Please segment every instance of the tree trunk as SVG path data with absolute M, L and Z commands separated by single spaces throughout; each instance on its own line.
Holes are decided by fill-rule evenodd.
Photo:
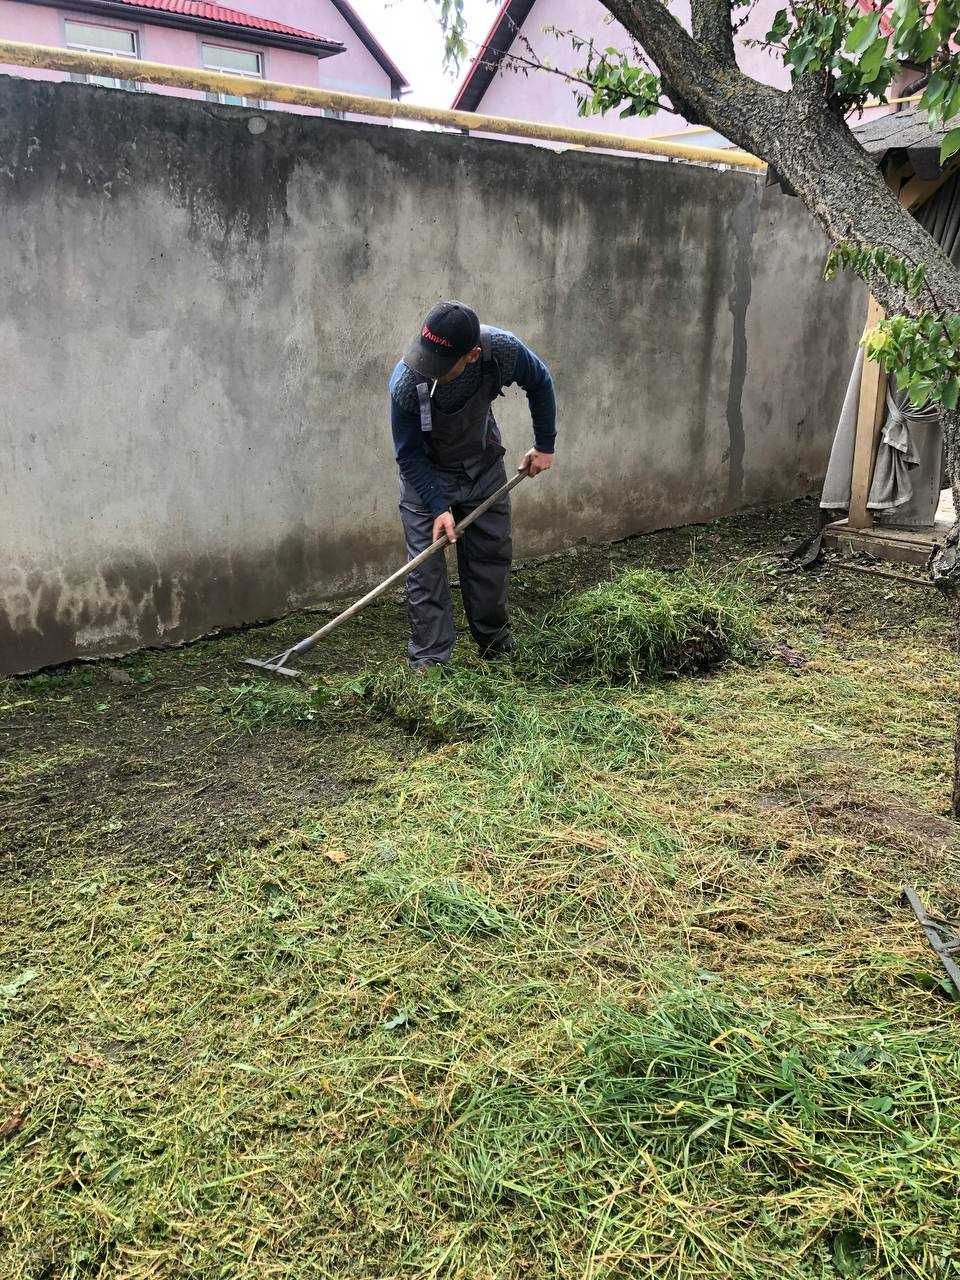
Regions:
M 949 411 L 943 411 L 941 416 L 943 424 L 947 474 L 950 480 L 956 517 L 960 519 L 960 471 L 960 409 Z

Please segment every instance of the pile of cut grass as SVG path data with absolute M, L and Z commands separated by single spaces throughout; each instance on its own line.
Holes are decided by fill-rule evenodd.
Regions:
M 315 700 L 329 709 L 346 705 L 374 715 L 386 715 L 403 727 L 436 742 L 455 742 L 488 733 L 514 740 L 557 736 L 557 724 L 545 722 L 543 701 L 529 696 L 521 682 L 628 685 L 700 672 L 726 659 L 746 657 L 758 630 L 758 613 L 741 578 L 710 576 L 693 564 L 674 574 L 632 568 L 585 592 L 569 595 L 539 620 L 521 623 L 513 663 L 480 669 L 450 665 L 412 672 L 406 664 L 377 669 L 316 691 Z M 614 749 L 635 738 L 636 721 L 589 697 L 562 709 L 566 739 Z
M 758 615 L 742 577 L 717 576 L 694 564 L 672 574 L 649 569 L 628 569 L 613 580 L 563 600 L 522 636 L 517 658 L 518 668 L 537 678 L 571 682 L 592 680 L 610 684 L 629 684 L 700 672 L 728 658 L 745 657 L 758 631 Z
M 515 723 L 518 715 L 516 700 L 501 678 L 468 668 L 435 666 L 417 673 L 404 663 L 369 671 L 358 677 L 318 688 L 313 695 L 320 706 L 332 710 L 343 708 L 374 716 L 386 715 L 402 727 L 435 742 L 450 742 L 464 739 Z
M 527 777 L 536 759 L 556 773 L 567 769 L 575 775 L 580 764 L 587 759 L 602 762 L 604 768 L 613 771 L 648 762 L 660 735 L 656 726 L 631 710 L 605 700 L 587 686 L 532 695 L 528 684 L 515 678 L 509 667 L 501 664 L 495 671 L 436 666 L 422 672 L 412 672 L 406 663 L 369 672 L 354 679 L 318 688 L 313 697 L 328 713 L 351 715 L 356 708 L 374 719 L 385 716 L 405 729 L 433 743 L 471 742 L 480 755 L 499 765 L 507 751 L 527 762 L 515 771 Z

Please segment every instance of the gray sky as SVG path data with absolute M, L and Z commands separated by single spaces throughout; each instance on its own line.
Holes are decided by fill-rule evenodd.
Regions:
M 442 69 L 443 43 L 436 0 L 351 0 L 355 7 L 411 83 L 412 91 L 406 100 L 446 107 L 450 105 L 465 67 L 456 75 L 445 74 Z M 466 36 L 470 57 L 485 37 L 503 0 L 463 0 L 468 24 Z

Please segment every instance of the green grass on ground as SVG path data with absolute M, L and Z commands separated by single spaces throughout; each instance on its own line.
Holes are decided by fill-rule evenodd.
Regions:
M 398 600 L 374 608 L 312 659 L 323 693 L 245 678 L 239 656 L 273 652 L 315 624 L 306 617 L 176 651 L 0 683 L 0 907 L 0 1275 L 6 1280 L 387 1280 L 487 1280 L 944 1278 L 960 1276 L 956 1199 L 960 1162 L 960 1015 L 912 916 L 898 901 L 902 881 L 956 913 L 960 838 L 945 812 L 956 678 L 944 608 L 934 592 L 826 569 L 800 578 L 776 576 L 765 556 L 810 518 L 800 505 L 520 566 L 513 581 L 519 628 L 531 633 L 564 596 L 634 567 L 675 572 L 692 553 L 706 575 L 735 567 L 759 603 L 762 649 L 752 661 L 655 684 L 564 684 L 480 668 L 464 648 L 456 673 L 411 684 L 395 674 L 404 628 Z

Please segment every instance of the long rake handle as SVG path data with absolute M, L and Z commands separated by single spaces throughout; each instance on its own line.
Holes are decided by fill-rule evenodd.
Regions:
M 400 582 L 432 556 L 448 545 L 450 540 L 445 533 L 427 548 L 322 627 L 279 655 L 276 660 L 281 666 L 292 656 L 302 654 L 313 648 L 318 642 L 361 611 L 396 584 Z M 520 471 L 475 508 L 454 528 L 457 536 L 529 475 L 528 469 Z

